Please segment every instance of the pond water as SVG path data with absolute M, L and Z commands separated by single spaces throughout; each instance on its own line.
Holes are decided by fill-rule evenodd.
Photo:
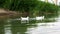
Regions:
M 10 21 L 12 22 L 8 21 L 4 20 L 5 21 L 1 20 L 0 21 L 0 34 L 59 34 L 60 32 L 60 17 L 57 17 L 59 18 L 55 18 L 58 20 L 54 22 L 50 22 L 46 23 L 45 22 L 35 23 L 37 21 L 32 21 L 28 23 L 21 23 L 21 21 L 19 20 L 15 21 L 15 20 Z

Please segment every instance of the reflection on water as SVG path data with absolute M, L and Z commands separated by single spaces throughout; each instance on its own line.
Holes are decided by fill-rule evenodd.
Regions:
M 58 18 L 57 22 L 45 23 L 39 23 L 38 22 L 37 27 L 33 28 L 33 27 L 27 29 L 28 34 L 59 34 L 60 32 L 60 18 Z
M 36 23 L 36 21 L 35 20 L 31 21 L 28 22 L 30 23 L 21 23 L 21 21 L 19 20 L 12 20 L 12 22 L 4 20 L 0 20 L 0 34 L 59 34 L 60 32 L 60 25 L 59 21 L 60 23 L 60 18 L 55 18 L 58 20 L 56 22 L 52 22 L 46 23 L 42 22 L 44 23 Z
M 0 20 L 0 34 L 4 34 L 4 21 Z
M 12 28 L 8 26 L 11 26 L 11 24 L 7 24 L 9 25 L 4 25 L 4 28 L 5 34 L 12 34 L 11 29 Z

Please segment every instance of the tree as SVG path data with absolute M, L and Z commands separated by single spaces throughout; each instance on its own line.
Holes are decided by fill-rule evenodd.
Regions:
M 6 0 L 5 4 L 6 2 L 5 7 L 9 9 L 9 10 L 18 11 L 29 12 L 29 11 L 34 9 L 36 6 L 37 8 L 38 2 L 37 0 Z
M 7 9 L 14 11 L 20 11 L 18 12 L 22 13 L 20 12 L 25 13 L 23 12 L 28 13 L 27 16 L 29 14 L 33 16 L 33 15 L 37 16 L 39 14 L 40 15 L 41 14 L 45 15 L 46 12 L 47 14 L 50 13 L 57 13 L 58 9 L 58 6 L 54 4 L 44 2 L 36 0 L 5 0 L 4 4 L 3 5 L 4 8 Z
M 3 7 L 6 9 L 8 9 L 14 11 L 18 11 L 24 13 L 24 12 L 30 14 L 28 13 L 33 12 L 33 10 L 38 10 L 36 8 L 38 7 L 39 3 L 39 1 L 37 0 L 5 0 L 5 3 Z
M 50 17 L 57 16 L 58 15 L 58 11 L 59 9 L 57 5 L 49 3 L 43 2 L 44 3 L 40 4 L 40 12 L 44 15 L 46 16 L 44 17 Z
M 0 0 L 0 7 L 2 8 L 5 1 L 6 0 Z

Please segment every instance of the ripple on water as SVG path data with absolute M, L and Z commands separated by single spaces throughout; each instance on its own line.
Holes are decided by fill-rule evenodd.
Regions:
M 56 22 L 46 23 L 39 23 L 38 22 L 37 27 L 33 28 L 32 26 L 32 28 L 28 28 L 27 30 L 28 34 L 60 34 L 60 20 Z

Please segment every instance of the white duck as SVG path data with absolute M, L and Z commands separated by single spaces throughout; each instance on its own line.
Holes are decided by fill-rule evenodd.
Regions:
M 36 17 L 36 20 L 43 20 L 44 18 L 44 16 L 39 16 L 41 17 Z
M 29 23 L 29 17 L 21 17 L 21 23 Z M 25 22 L 26 21 L 28 22 Z
M 27 20 L 29 20 L 29 17 L 21 17 L 21 19 L 22 21 Z

